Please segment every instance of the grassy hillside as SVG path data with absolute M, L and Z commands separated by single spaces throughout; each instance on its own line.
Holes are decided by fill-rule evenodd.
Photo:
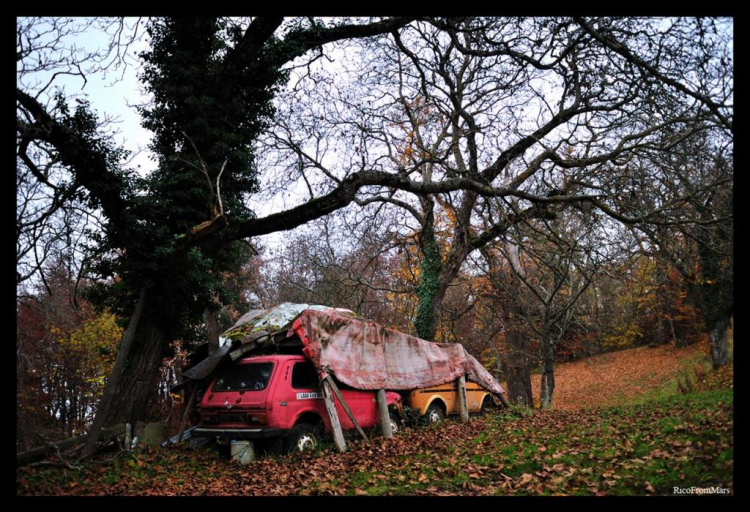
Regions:
M 329 449 L 290 457 L 266 457 L 245 468 L 219 456 L 214 449 L 173 449 L 122 455 L 107 463 L 90 462 L 77 469 L 45 468 L 21 468 L 17 475 L 18 494 L 149 495 L 620 495 L 673 494 L 675 488 L 722 488 L 733 494 L 733 397 L 731 367 L 703 375 L 688 392 L 678 393 L 677 383 L 696 363 L 693 352 L 663 353 L 666 359 L 681 354 L 668 372 L 666 363 L 642 371 L 655 373 L 649 386 L 634 386 L 638 392 L 618 393 L 603 387 L 586 388 L 581 382 L 598 383 L 598 379 L 580 378 L 572 365 L 561 367 L 558 385 L 562 396 L 591 396 L 607 393 L 612 400 L 605 406 L 572 398 L 577 408 L 564 401 L 553 411 L 515 409 L 474 419 L 468 424 L 453 422 L 429 429 L 406 429 L 390 442 L 376 437 L 369 445 L 352 437 L 348 453 L 338 454 Z M 631 370 L 647 350 L 658 361 L 661 349 L 635 349 L 585 362 L 591 371 L 609 380 L 607 368 L 619 372 L 619 381 L 637 377 Z

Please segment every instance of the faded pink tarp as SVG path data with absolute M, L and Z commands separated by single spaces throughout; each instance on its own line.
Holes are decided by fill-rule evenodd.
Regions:
M 358 389 L 408 390 L 433 386 L 453 381 L 463 374 L 489 391 L 499 394 L 504 393 L 503 389 L 484 367 L 459 344 L 447 344 L 430 342 L 393 330 L 385 328 L 374 322 L 343 314 L 331 308 L 321 310 L 305 309 L 292 324 L 293 330 L 304 344 L 303 350 L 317 368 L 330 371 L 342 382 Z

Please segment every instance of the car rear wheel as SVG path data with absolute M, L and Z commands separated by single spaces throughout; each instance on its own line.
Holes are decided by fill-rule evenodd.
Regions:
M 396 434 L 399 430 L 399 424 L 398 417 L 395 413 L 391 411 L 389 414 L 391 428 L 392 434 Z
M 318 447 L 320 438 L 318 427 L 307 423 L 303 423 L 294 426 L 289 432 L 285 439 L 284 448 L 286 453 L 309 451 L 315 450 Z
M 438 424 L 444 421 L 445 417 L 445 413 L 440 405 L 434 403 L 429 406 L 426 412 L 425 417 L 426 423 L 429 425 L 433 425 Z

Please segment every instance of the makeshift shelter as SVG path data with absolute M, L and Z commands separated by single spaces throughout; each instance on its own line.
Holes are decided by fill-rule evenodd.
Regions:
M 350 310 L 316 305 L 284 303 L 268 310 L 253 310 L 242 316 L 236 324 L 221 336 L 219 349 L 183 374 L 186 380 L 173 389 L 179 389 L 191 382 L 205 379 L 224 363 L 254 354 L 302 352 L 310 359 L 320 375 L 324 402 L 332 427 L 335 445 L 342 453 L 347 448 L 334 402 L 334 394 L 362 436 L 367 439 L 331 376 L 355 389 L 376 390 L 382 430 L 387 438 L 392 436 L 386 402 L 386 391 L 409 390 L 429 387 L 456 381 L 462 421 L 468 421 L 466 386 L 467 377 L 501 398 L 504 390 L 476 359 L 466 352 L 462 345 L 429 342 L 385 327 L 361 317 Z M 188 411 L 197 394 L 195 386 L 177 438 L 181 439 Z
M 223 363 L 253 354 L 297 351 L 301 350 L 323 375 L 332 374 L 340 381 L 356 389 L 373 390 L 407 390 L 433 386 L 454 381 L 464 375 L 496 395 L 504 393 L 503 388 L 462 345 L 430 342 L 384 327 L 349 310 L 316 305 L 284 303 L 268 310 L 254 310 L 242 316 L 237 323 L 220 337 L 220 349 L 203 361 L 183 374 L 189 379 L 204 379 Z

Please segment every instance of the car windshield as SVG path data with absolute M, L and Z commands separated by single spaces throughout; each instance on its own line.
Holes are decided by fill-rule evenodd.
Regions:
M 249 363 L 247 364 L 238 364 L 227 368 L 216 381 L 212 387 L 212 391 L 244 391 L 263 390 L 267 386 L 273 365 L 273 363 Z

